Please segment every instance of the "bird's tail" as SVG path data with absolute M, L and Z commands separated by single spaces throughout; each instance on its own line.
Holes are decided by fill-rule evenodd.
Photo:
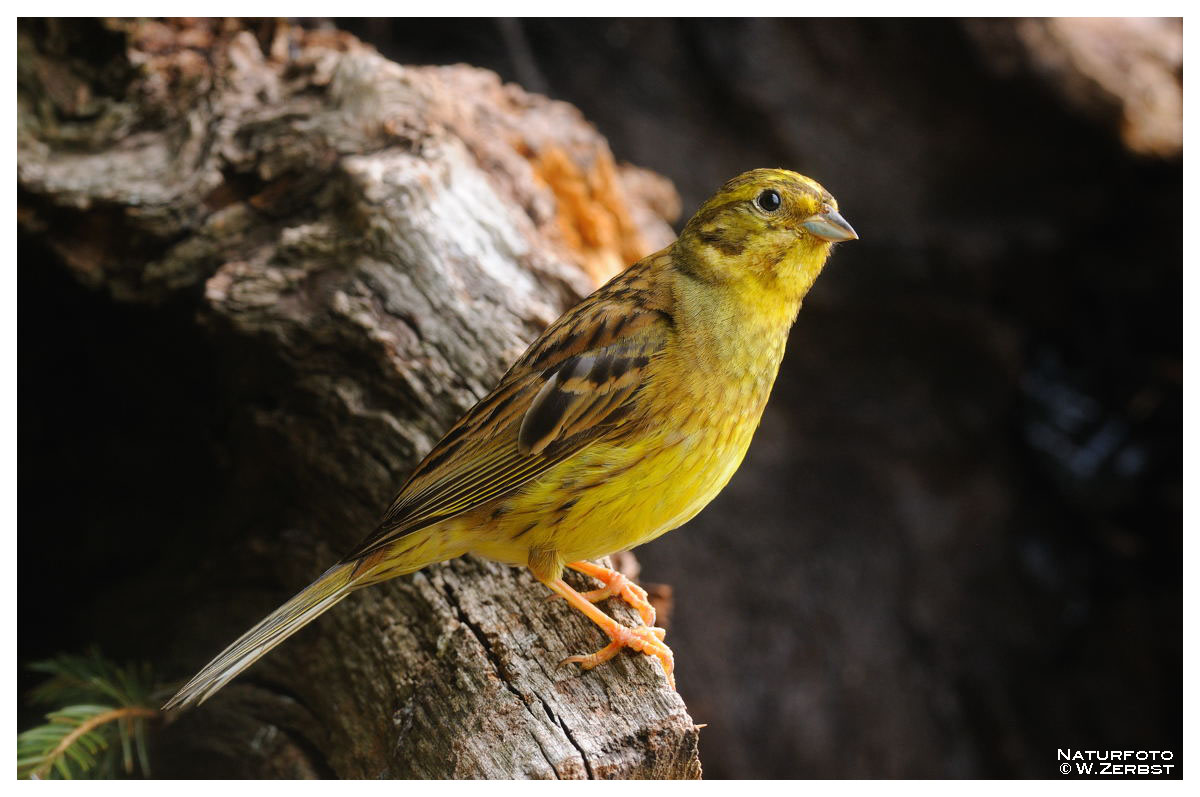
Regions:
M 348 562 L 334 566 L 299 593 L 253 627 L 228 647 L 198 673 L 163 707 L 163 711 L 192 704 L 201 703 L 275 647 L 347 596 L 357 587 L 362 585 L 354 576 L 355 562 Z

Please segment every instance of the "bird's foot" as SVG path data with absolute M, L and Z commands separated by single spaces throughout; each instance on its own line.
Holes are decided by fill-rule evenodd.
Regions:
M 660 661 L 671 689 L 675 689 L 673 652 L 663 641 L 666 632 L 660 628 L 647 626 L 628 628 L 614 621 L 612 626 L 603 628 L 612 641 L 605 647 L 590 655 L 576 655 L 565 658 L 562 663 L 577 663 L 585 670 L 591 669 L 611 659 L 625 647 L 656 658 Z
M 586 561 L 579 561 L 566 564 L 570 568 L 599 580 L 604 584 L 603 588 L 580 593 L 593 604 L 612 597 L 619 597 L 638 612 L 646 626 L 656 626 L 656 611 L 648 599 L 646 591 L 620 572 Z
M 671 688 L 675 689 L 673 652 L 664 644 L 665 629 L 648 626 L 631 628 L 624 626 L 601 611 L 583 595 L 576 591 L 560 578 L 546 583 L 554 593 L 564 598 L 574 607 L 594 622 L 611 640 L 610 644 L 595 653 L 584 656 L 569 656 L 562 663 L 579 663 L 583 669 L 590 669 L 613 658 L 621 649 L 628 648 L 656 658 L 660 661 Z

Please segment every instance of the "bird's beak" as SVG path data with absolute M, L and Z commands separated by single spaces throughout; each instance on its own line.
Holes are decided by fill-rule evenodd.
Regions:
M 802 225 L 808 232 L 817 237 L 830 242 L 836 242 L 859 239 L 859 237 L 850 224 L 836 211 L 832 209 L 809 218 Z

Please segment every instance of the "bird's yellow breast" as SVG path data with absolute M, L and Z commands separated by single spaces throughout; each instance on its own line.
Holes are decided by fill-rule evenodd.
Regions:
M 691 519 L 718 494 L 739 467 L 761 417 L 783 353 L 786 329 L 766 336 L 747 336 L 739 343 L 754 354 L 732 358 L 720 356 L 709 341 L 703 354 L 684 342 L 656 362 L 644 392 L 646 400 L 638 434 L 614 436 L 614 441 L 599 440 L 511 497 L 457 520 L 472 552 L 510 564 L 529 565 L 537 571 L 582 559 L 594 559 L 643 544 Z M 655 381 L 663 379 L 678 387 L 670 392 L 654 390 Z

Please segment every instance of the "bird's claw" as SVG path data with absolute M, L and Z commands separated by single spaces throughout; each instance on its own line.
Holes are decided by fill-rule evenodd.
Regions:
M 604 629 L 612 641 L 606 646 L 593 654 L 570 656 L 562 660 L 561 664 L 575 663 L 585 670 L 591 669 L 610 660 L 625 647 L 656 658 L 660 661 L 671 689 L 675 689 L 673 651 L 664 643 L 665 629 L 649 626 L 630 628 L 614 623 L 614 627 Z
M 646 626 L 655 626 L 657 617 L 656 611 L 650 602 L 646 591 L 623 574 L 615 570 L 594 566 L 586 573 L 604 584 L 602 588 L 581 593 L 584 598 L 594 604 L 612 597 L 618 597 L 637 611 Z

